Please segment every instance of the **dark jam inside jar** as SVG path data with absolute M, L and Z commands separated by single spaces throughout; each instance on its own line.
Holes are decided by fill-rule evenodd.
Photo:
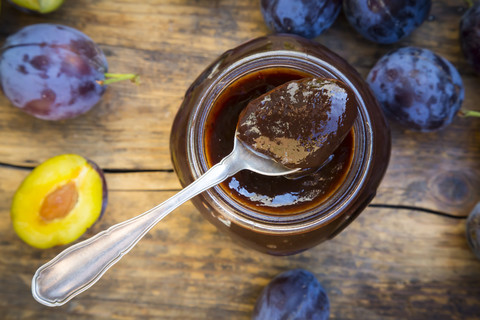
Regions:
M 343 182 L 352 162 L 354 146 L 354 134 L 353 128 L 333 154 L 330 161 L 319 169 L 299 178 L 275 177 L 264 176 L 247 170 L 241 171 L 231 178 L 224 181 L 220 186 L 231 198 L 252 210 L 272 215 L 293 215 L 304 212 L 318 205 L 327 199 Z M 223 91 L 212 107 L 206 121 L 205 140 L 205 153 L 209 166 L 213 166 L 232 151 L 236 126 L 240 112 L 245 108 L 249 101 L 261 95 L 286 82 L 312 76 L 310 74 L 287 68 L 270 68 L 253 72 L 235 82 Z

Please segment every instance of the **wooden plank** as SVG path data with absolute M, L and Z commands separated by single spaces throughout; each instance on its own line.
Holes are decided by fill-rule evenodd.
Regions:
M 308 269 L 315 273 L 327 290 L 332 306 L 332 319 L 398 319 L 400 315 L 410 319 L 474 319 L 478 314 L 478 300 L 480 296 L 480 271 L 477 261 L 467 247 L 464 236 L 464 221 L 434 216 L 423 213 L 380 209 L 368 209 L 345 231 L 333 240 L 299 255 L 281 258 L 267 256 L 239 246 L 203 219 L 189 202 L 156 226 L 136 248 L 108 272 L 100 282 L 65 306 L 53 309 L 40 306 L 31 298 L 29 285 L 33 274 L 37 267 L 55 256 L 63 247 L 41 251 L 29 247 L 19 240 L 8 223 L 2 222 L 0 226 L 2 237 L 0 244 L 0 310 L 8 312 L 9 318 L 23 318 L 28 317 L 60 319 L 73 315 L 83 318 L 93 317 L 134 319 L 144 317 L 156 317 L 164 319 L 196 319 L 215 318 L 248 319 L 257 296 L 270 279 L 281 271 L 299 267 Z M 104 218 L 81 238 L 86 238 L 103 229 L 147 209 L 172 194 L 167 192 L 144 192 L 116 191 L 111 193 L 110 207 Z M 0 211 L 8 211 L 6 193 L 2 192 Z
M 80 239 L 85 239 L 114 224 L 139 214 L 173 195 L 180 187 L 170 162 L 169 137 L 171 124 L 188 86 L 207 65 L 221 53 L 249 39 L 269 33 L 261 17 L 258 1 L 158 0 L 136 1 L 80 0 L 66 2 L 58 12 L 44 16 L 23 14 L 3 2 L 0 23 L 1 41 L 22 26 L 42 22 L 59 23 L 75 27 L 92 37 L 106 53 L 112 72 L 136 72 L 142 75 L 140 87 L 126 83 L 111 85 L 100 104 L 84 116 L 64 122 L 46 122 L 27 116 L 14 108 L 0 94 L 0 216 L 0 311 L 1 319 L 93 319 L 134 319 L 149 318 L 172 319 L 249 319 L 256 297 L 272 277 L 282 271 L 294 268 L 306 268 L 315 273 L 328 292 L 333 319 L 477 319 L 480 312 L 480 265 L 467 246 L 464 234 L 465 220 L 449 218 L 416 210 L 394 209 L 398 206 L 429 209 L 461 217 L 466 215 L 480 198 L 480 120 L 458 118 L 445 130 L 433 133 L 417 133 L 392 125 L 393 146 L 389 169 L 372 203 L 393 208 L 369 208 L 338 237 L 302 254 L 282 258 L 267 256 L 239 246 L 204 220 L 190 203 L 186 203 L 151 231 L 132 252 L 108 272 L 100 282 L 65 306 L 52 309 L 36 303 L 30 295 L 30 279 L 37 268 L 60 252 L 64 247 L 40 251 L 25 244 L 14 233 L 9 216 L 10 204 L 15 190 L 33 166 L 56 154 L 71 152 L 89 157 L 105 169 L 110 192 L 107 213 Z M 356 33 L 341 15 L 330 30 L 315 39 L 340 54 L 365 76 L 378 58 L 391 49 L 407 45 L 429 48 L 449 59 L 461 72 L 466 91 L 465 107 L 478 110 L 480 78 L 474 74 L 461 54 L 458 39 L 458 24 L 463 11 L 460 2 L 452 0 L 433 1 L 432 17 L 409 37 L 397 44 L 386 46 L 367 42 Z
M 480 121 L 459 118 L 447 129 L 437 133 L 421 133 L 409 132 L 396 126 L 392 126 L 393 140 L 393 147 L 389 166 L 385 177 L 377 193 L 374 203 L 392 204 L 400 204 L 433 209 L 460 216 L 464 216 L 468 214 L 479 200 L 480 174 Z
M 235 14 L 225 9 L 220 9 L 211 4 L 185 3 L 181 1 L 151 1 L 147 3 L 139 3 L 135 1 L 124 1 L 121 5 L 107 1 L 73 1 L 65 4 L 59 11 L 47 16 L 22 15 L 10 7 L 5 5 L 1 31 L 2 39 L 25 25 L 44 22 L 65 24 L 79 29 L 95 40 L 106 53 L 111 72 L 133 72 L 141 75 L 141 86 L 135 86 L 128 83 L 120 83 L 110 86 L 99 105 L 85 115 L 75 119 L 55 123 L 34 119 L 11 107 L 3 96 L 0 100 L 0 133 L 4 139 L 0 147 L 0 162 L 18 165 L 38 164 L 40 160 L 62 153 L 73 151 L 96 160 L 103 167 L 141 169 L 171 169 L 168 142 L 173 117 L 181 103 L 185 91 L 202 70 L 221 53 L 252 37 L 262 35 L 266 30 L 261 28 L 252 34 L 248 28 L 242 28 L 242 20 L 237 20 L 225 37 L 219 35 L 220 30 L 224 29 L 226 21 L 234 22 L 224 15 Z M 253 26 L 257 26 L 261 18 L 259 10 L 249 3 L 247 11 L 244 6 L 236 7 L 235 11 L 242 12 L 236 19 L 246 19 Z M 151 13 L 153 7 L 158 14 Z
M 121 262 L 110 271 L 101 282 L 64 307 L 53 309 L 40 307 L 30 296 L 29 283 L 36 268 L 60 252 L 61 248 L 40 251 L 23 244 L 13 232 L 9 219 L 4 219 L 0 225 L 1 279 L 0 301 L 8 301 L 9 305 L 0 306 L 13 318 L 34 314 L 38 317 L 59 318 L 74 314 L 86 319 L 90 317 L 122 318 L 157 317 L 168 319 L 200 319 L 217 316 L 234 319 L 247 319 L 262 287 L 276 274 L 284 270 L 298 267 L 307 268 L 317 275 L 328 291 L 332 304 L 333 319 L 396 319 L 400 313 L 412 319 L 426 319 L 430 314 L 436 318 L 475 319 L 477 300 L 480 296 L 478 264 L 466 245 L 464 234 L 464 221 L 438 217 L 418 212 L 381 209 L 369 209 L 345 231 L 335 239 L 303 254 L 285 258 L 273 258 L 238 246 L 201 218 L 191 204 L 185 204 L 158 226 Z M 171 187 L 163 184 L 164 173 L 106 174 L 110 187 L 110 203 L 104 218 L 81 238 L 88 238 L 97 232 L 146 210 L 170 196 L 171 192 L 154 191 Z M 8 213 L 10 200 L 16 187 L 29 170 L 2 169 L 0 188 L 0 212 Z M 141 191 L 133 191 L 141 185 L 148 187 Z

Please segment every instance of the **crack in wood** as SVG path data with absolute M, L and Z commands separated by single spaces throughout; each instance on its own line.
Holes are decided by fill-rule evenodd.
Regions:
M 403 205 L 380 204 L 369 204 L 368 207 L 379 208 L 391 209 L 400 210 L 409 210 L 422 212 L 437 215 L 444 217 L 456 219 L 465 219 L 469 216 L 460 216 L 436 210 L 425 208 L 413 206 Z
M 457 219 L 465 219 L 469 216 L 460 216 L 436 210 L 421 207 L 404 205 L 380 204 L 370 204 L 369 207 L 376 208 L 390 209 L 399 210 L 408 210 L 422 212 L 436 215 L 448 218 Z M 159 172 L 172 173 L 175 171 L 172 169 L 102 169 L 104 173 L 113 174 L 136 173 Z M 128 190 L 111 189 L 110 192 L 178 192 L 182 189 L 165 189 L 159 190 L 155 189 L 145 190 L 136 189 Z M 0 162 L 0 167 L 9 168 L 19 170 L 33 170 L 35 166 L 22 165 L 18 165 Z
M 175 171 L 172 169 L 134 169 L 136 168 L 130 169 L 122 169 L 106 168 L 102 168 L 103 172 L 106 173 L 112 174 L 133 173 L 158 172 L 172 173 Z M 0 167 L 8 168 L 18 170 L 32 170 L 37 166 L 27 165 L 20 165 L 5 163 L 1 163 L 0 161 Z
M 125 173 L 134 173 L 159 172 L 172 173 L 175 171 L 172 169 L 101 169 L 106 173 L 115 174 L 120 173 L 118 174 Z

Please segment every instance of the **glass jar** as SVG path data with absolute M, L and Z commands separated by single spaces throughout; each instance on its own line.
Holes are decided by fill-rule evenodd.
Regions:
M 353 127 L 351 155 L 348 167 L 325 197 L 321 200 L 286 210 L 280 206 L 259 206 L 254 202 L 246 202 L 232 190 L 232 181 L 223 183 L 195 197 L 192 201 L 203 216 L 238 242 L 265 253 L 276 255 L 287 255 L 301 252 L 335 236 L 360 214 L 373 198 L 388 165 L 391 144 L 389 128 L 377 101 L 368 86 L 352 66 L 327 48 L 315 42 L 292 35 L 272 35 L 252 40 L 224 53 L 216 60 L 198 77 L 187 91 L 183 102 L 175 118 L 171 133 L 170 146 L 173 165 L 182 185 L 186 186 L 208 170 L 219 159 L 213 160 L 207 149 L 209 127 L 220 119 L 212 118 L 212 112 L 230 91 L 239 92 L 249 90 L 250 79 L 258 79 L 257 74 L 268 74 L 275 70 L 290 73 L 295 77 L 310 76 L 340 79 L 354 91 L 358 104 L 358 116 Z M 234 131 L 236 122 L 231 120 L 225 130 Z M 277 181 L 273 183 L 260 182 L 259 187 L 283 183 Z M 280 77 L 269 77 L 279 82 Z

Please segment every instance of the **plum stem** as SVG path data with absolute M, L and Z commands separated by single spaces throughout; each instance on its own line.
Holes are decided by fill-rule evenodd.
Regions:
M 468 110 L 461 110 L 460 115 L 464 117 L 480 117 L 480 111 Z
M 123 74 L 109 73 L 105 73 L 105 80 L 98 80 L 97 83 L 101 85 L 106 85 L 117 82 L 127 80 L 129 80 L 134 83 L 137 84 L 139 83 L 139 75 L 135 74 Z

